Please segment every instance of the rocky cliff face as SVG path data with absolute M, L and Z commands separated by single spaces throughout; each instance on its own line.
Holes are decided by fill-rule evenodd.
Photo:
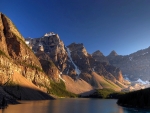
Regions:
M 62 73 L 63 70 L 64 72 L 65 66 L 66 68 L 65 63 L 67 59 L 67 55 L 66 50 L 65 50 L 63 41 L 61 41 L 58 35 L 59 34 L 50 33 L 49 34 L 45 34 L 43 37 L 34 39 L 29 39 L 29 37 L 26 41 L 26 43 L 29 43 L 29 45 L 35 53 L 37 52 L 39 45 L 42 45 L 44 49 L 44 52 L 48 54 L 54 63 Z
M 123 74 L 124 75 L 130 79 L 131 81 L 135 81 L 139 79 L 139 78 L 145 81 L 148 80 L 150 80 L 149 76 L 150 74 L 150 67 L 149 69 L 150 60 L 149 62 L 150 56 L 150 47 L 147 48 L 142 50 L 140 50 L 138 51 L 129 55 L 124 55 L 126 56 L 120 55 L 119 55 L 113 50 L 107 57 L 103 56 L 101 52 L 97 51 L 92 54 L 93 58 L 97 60 L 97 61 L 109 63 L 109 64 L 117 67 L 120 68 Z M 122 78 L 121 76 L 120 79 Z
M 0 45 L 1 43 L 0 52 L 0 84 L 3 85 L 7 83 L 12 81 L 12 75 L 17 72 L 18 73 L 23 76 L 28 80 L 33 83 L 42 90 L 46 92 L 47 91 L 47 87 L 50 87 L 50 83 L 49 79 L 45 74 L 42 69 L 41 65 L 39 61 L 30 48 L 25 44 L 25 40 L 24 39 L 12 22 L 9 18 L 7 18 L 4 14 L 0 13 Z
M 80 69 L 77 70 L 81 73 L 81 71 L 84 72 L 89 72 L 91 70 L 90 65 L 89 58 L 88 60 L 89 55 L 86 50 L 82 43 L 80 44 L 73 43 L 71 44 L 68 46 L 67 45 L 67 50 L 68 48 L 70 52 L 70 56 L 72 60 L 72 62 L 76 65 L 75 68 L 76 66 Z M 79 74 L 78 72 L 77 74 Z
M 84 44 L 76 44 L 74 43 L 68 46 L 68 48 L 69 48 L 71 52 L 71 56 L 75 64 L 78 66 L 79 70 L 81 70 L 82 73 L 86 73 L 91 74 L 92 71 L 93 73 L 93 71 L 106 78 L 114 82 L 116 82 L 116 80 L 121 81 L 119 82 L 123 82 L 123 79 L 122 74 L 120 69 L 108 64 L 109 63 L 103 63 L 100 61 L 96 60 L 93 56 L 93 55 L 88 54 L 84 46 L 82 45 Z M 96 56 L 95 53 L 94 55 Z
M 44 50 L 43 46 L 40 45 L 37 52 L 35 54 L 39 60 L 41 64 L 44 71 L 49 77 L 50 78 L 57 82 L 59 81 L 59 78 L 60 72 L 53 62 L 49 55 L 48 54 L 44 52 Z

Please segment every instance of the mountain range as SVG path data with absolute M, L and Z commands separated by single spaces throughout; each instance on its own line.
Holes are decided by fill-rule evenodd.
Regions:
M 8 95 L 7 98 L 14 97 L 21 100 L 40 99 L 53 99 L 53 96 L 74 96 L 74 94 L 87 95 L 91 93 L 96 89 L 103 89 L 107 88 L 112 89 L 116 91 L 120 91 L 126 88 L 128 88 L 129 82 L 124 79 L 123 75 L 126 75 L 130 80 L 134 80 L 138 78 L 145 80 L 149 80 L 149 57 L 150 49 L 148 48 L 126 56 L 119 55 L 113 50 L 108 56 L 104 56 L 99 50 L 93 53 L 94 54 L 89 54 L 83 44 L 84 43 L 73 43 L 67 46 L 63 42 L 60 38 L 59 35 L 53 32 L 47 33 L 41 37 L 37 38 L 24 38 L 13 23 L 8 17 L 1 13 L 0 14 L 0 70 L 0 74 L 1 94 L 4 95 L 4 91 Z

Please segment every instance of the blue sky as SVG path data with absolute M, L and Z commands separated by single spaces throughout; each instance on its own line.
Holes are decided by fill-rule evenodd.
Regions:
M 66 46 L 74 42 L 79 43 L 83 43 L 89 53 L 93 53 L 94 51 L 99 50 L 105 55 L 108 55 L 114 49 L 118 54 L 123 55 L 127 55 L 136 51 L 142 49 L 146 48 L 150 46 L 150 0 L 0 0 L 0 11 L 6 15 L 12 20 L 19 30 L 24 37 L 28 37 L 37 38 L 43 36 L 46 32 L 50 32 L 52 31 L 59 34 L 60 38 L 64 42 Z

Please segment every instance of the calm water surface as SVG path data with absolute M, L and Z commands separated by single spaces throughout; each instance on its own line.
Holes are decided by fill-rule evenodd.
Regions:
M 41 101 L 24 101 L 20 102 L 23 104 L 13 105 L 9 105 L 6 109 L 2 110 L 0 110 L 1 113 L 150 113 L 150 111 L 139 110 L 135 109 L 129 109 L 118 106 L 116 103 L 117 100 L 103 99 L 57 99 L 59 100 Z

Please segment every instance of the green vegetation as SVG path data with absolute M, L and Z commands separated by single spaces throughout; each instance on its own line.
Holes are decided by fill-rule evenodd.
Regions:
M 103 98 L 108 98 L 110 94 L 114 93 L 115 91 L 111 89 L 99 89 L 101 90 L 97 90 L 98 95 L 102 97 Z
M 113 83 L 109 80 L 105 78 L 103 79 L 109 83 L 108 85 L 112 87 L 112 89 L 117 88 L 118 88 L 116 84 Z
M 25 63 L 25 62 L 18 61 L 16 62 L 22 65 L 26 66 L 33 69 L 37 69 L 39 71 L 43 72 L 43 71 L 40 67 L 30 64 Z M 24 41 L 15 34 L 13 33 L 20 42 L 22 42 L 33 54 L 33 52 Z
M 96 92 L 95 92 L 87 97 L 92 98 L 100 98 L 107 99 L 114 98 L 118 98 L 122 95 L 126 93 L 122 92 L 117 92 L 111 89 L 106 88 L 104 89 L 97 89 Z
M 131 92 L 128 93 L 120 97 L 117 103 L 118 104 L 122 106 L 128 107 L 139 108 L 150 108 L 150 88 L 146 88 L 148 89 L 142 89 L 137 91 Z
M 48 91 L 49 94 L 55 95 L 59 97 L 73 97 L 74 98 L 78 96 L 78 95 L 72 93 L 67 91 L 65 85 L 65 84 L 61 79 L 59 83 L 53 81 L 49 82 L 51 83 L 51 87 Z
M 43 72 L 43 71 L 40 67 L 33 65 L 25 63 L 24 64 L 24 65 L 30 68 L 35 69 L 39 71 Z
M 114 83 L 109 80 L 107 80 L 107 79 L 103 77 L 104 78 L 100 81 L 100 85 L 104 88 L 113 89 L 117 89 L 121 87 L 118 86 Z
M 124 88 L 120 83 L 116 83 L 120 88 Z
M 22 61 L 23 62 L 19 61 L 15 61 L 15 63 L 21 65 L 31 68 L 31 69 L 35 69 L 39 71 L 44 72 L 40 67 L 30 64 L 28 64 Z
M 4 85 L 5 86 L 20 86 L 18 84 L 12 81 L 8 80 Z
M 48 63 L 49 63 L 49 67 L 54 67 L 55 65 L 52 60 L 49 60 Z
M 14 33 L 13 33 L 20 42 L 22 42 L 22 44 L 24 44 L 29 50 L 30 51 L 34 54 L 33 52 L 25 42 L 26 41 L 22 40 L 23 39 L 19 37 Z

